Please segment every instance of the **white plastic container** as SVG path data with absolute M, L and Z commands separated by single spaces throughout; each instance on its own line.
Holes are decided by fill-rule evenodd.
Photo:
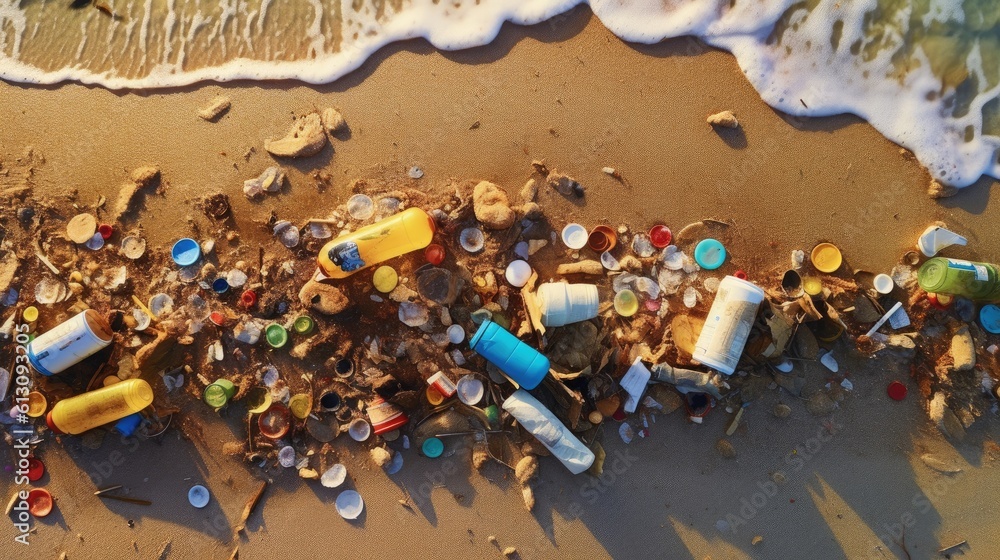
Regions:
M 918 239 L 917 248 L 927 257 L 933 257 L 940 251 L 945 248 L 954 245 L 964 246 L 968 244 L 965 237 L 939 226 L 932 225 L 925 230 Z
M 589 284 L 570 284 L 562 282 L 548 283 L 540 285 L 537 291 L 537 297 L 542 316 L 541 321 L 545 327 L 557 327 L 590 319 L 596 317 L 598 313 L 599 298 L 597 286 Z
M 94 310 L 88 309 L 35 338 L 28 346 L 27 351 L 29 361 L 35 370 L 45 375 L 53 375 L 61 372 L 109 345 L 112 340 L 111 330 L 106 320 Z
M 747 281 L 728 275 L 721 282 L 711 309 L 696 344 L 693 359 L 727 375 L 733 374 L 741 356 L 765 293 L 761 288 Z
M 557 418 L 527 391 L 519 389 L 503 402 L 502 408 L 512 414 L 523 428 L 535 437 L 561 461 L 571 473 L 578 474 L 589 469 L 595 459 L 594 453 L 587 447 Z

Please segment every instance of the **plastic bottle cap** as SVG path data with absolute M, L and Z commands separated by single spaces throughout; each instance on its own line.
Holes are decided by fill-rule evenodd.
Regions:
M 431 244 L 426 247 L 424 254 L 427 261 L 431 264 L 436 266 L 441 264 L 445 258 L 446 254 L 445 248 L 438 244 Z
M 985 330 L 993 334 L 1000 334 L 1000 307 L 994 304 L 989 304 L 982 307 L 980 311 L 980 322 Z
M 352 520 L 358 518 L 364 509 L 364 503 L 363 499 L 359 493 L 353 490 L 344 490 L 336 499 L 336 507 L 339 514 L 345 519 Z
M 587 244 L 589 236 L 587 230 L 582 225 L 575 223 L 570 223 L 563 228 L 561 236 L 564 243 L 568 248 L 576 250 L 582 249 Z
M 883 273 L 876 275 L 873 281 L 873 285 L 878 293 L 883 294 L 888 294 L 892 292 L 895 286 L 895 284 L 891 276 Z
M 371 433 L 371 426 L 367 421 L 361 418 L 357 418 L 350 423 L 348 430 L 349 434 L 355 441 L 362 442 L 368 439 Z
M 587 244 L 590 249 L 596 252 L 600 253 L 608 250 L 610 246 L 610 240 L 604 231 L 596 228 L 589 234 Z
M 898 381 L 892 381 L 887 388 L 887 392 L 890 398 L 897 401 L 902 401 L 906 396 L 908 391 L 906 386 L 902 383 Z
M 433 458 L 441 457 L 444 447 L 442 440 L 436 437 L 428 437 L 423 443 L 421 447 L 423 453 L 426 457 Z
M 107 224 L 100 224 L 97 230 L 101 237 L 105 240 L 109 239 L 113 233 L 113 229 L 111 225 Z
M 428 401 L 432 406 L 436 406 L 441 404 L 444 402 L 445 398 L 439 391 L 432 386 L 428 386 L 425 391 L 425 394 Z
M 47 516 L 53 510 L 53 500 L 51 494 L 46 490 L 42 488 L 36 488 L 29 491 L 27 500 L 29 512 L 35 517 L 38 518 Z
M 378 291 L 384 293 L 389 293 L 398 285 L 398 274 L 392 267 L 383 265 L 376 269 L 373 275 L 373 284 Z
M 707 270 L 714 270 L 722 266 L 725 261 L 727 254 L 725 247 L 717 240 L 709 238 L 701 241 L 697 244 L 694 253 L 694 257 L 698 265 Z
M 245 308 L 249 308 L 253 306 L 257 301 L 257 297 L 256 293 L 252 290 L 245 290 L 240 297 L 240 301 L 241 305 Z
M 802 279 L 802 286 L 807 295 L 814 296 L 819 295 L 822 291 L 822 281 L 816 277 L 806 277 Z
M 203 395 L 203 399 L 205 403 L 214 408 L 221 408 L 227 404 L 229 397 L 224 387 L 217 383 L 212 383 L 205 388 Z
M 224 314 L 220 312 L 212 312 L 209 316 L 210 321 L 214 324 L 221 327 L 226 325 L 226 318 Z
M 45 472 L 45 467 L 41 460 L 33 457 L 28 460 L 28 469 L 27 476 L 29 481 L 33 482 L 37 481 L 43 477 Z
M 47 407 L 47 400 L 43 393 L 32 391 L 27 396 L 28 401 L 27 402 L 28 407 L 27 414 L 29 417 L 36 418 L 45 414 Z
M 814 247 L 811 253 L 811 261 L 814 267 L 819 271 L 825 273 L 831 273 L 839 269 L 843 261 L 842 255 L 838 247 L 830 243 L 820 243 Z
M 531 266 L 524 260 L 517 259 L 511 262 L 507 267 L 505 272 L 505 276 L 508 282 L 513 286 L 517 288 L 523 287 L 528 281 L 532 272 Z
M 629 317 L 634 315 L 638 310 L 638 301 L 634 293 L 630 290 L 622 290 L 614 297 L 614 307 L 617 313 L 624 317 Z
M 280 348 L 286 345 L 288 341 L 288 335 L 287 331 L 283 326 L 276 323 L 272 323 L 266 327 L 265 336 L 268 344 L 274 348 Z
M 189 503 L 196 508 L 201 509 L 208 505 L 210 498 L 210 494 L 207 488 L 201 485 L 195 485 L 189 490 L 188 495 Z
M 672 238 L 672 234 L 669 228 L 664 225 L 655 225 L 650 229 L 649 234 L 650 240 L 654 247 L 662 249 L 670 245 Z
M 201 253 L 201 249 L 199 245 L 194 239 L 188 238 L 182 238 L 176 242 L 172 247 L 171 254 L 175 263 L 180 266 L 188 266 L 194 264 L 200 257 Z
M 292 396 L 289 401 L 289 408 L 293 416 L 301 420 L 307 418 L 312 408 L 312 400 L 309 394 L 301 393 Z
M 293 323 L 293 327 L 296 333 L 302 335 L 309 335 L 314 329 L 315 324 L 313 319 L 309 315 L 304 315 L 296 318 Z
M 290 427 L 289 411 L 282 403 L 273 403 L 258 419 L 258 426 L 262 434 L 271 439 L 279 439 L 287 433 Z
M 22 318 L 25 322 L 30 323 L 36 322 L 39 316 L 39 311 L 36 307 L 32 306 L 27 306 L 22 313 Z
M 225 293 L 229 290 L 229 285 L 228 281 L 224 278 L 219 277 L 213 281 L 212 286 L 213 291 L 220 295 Z

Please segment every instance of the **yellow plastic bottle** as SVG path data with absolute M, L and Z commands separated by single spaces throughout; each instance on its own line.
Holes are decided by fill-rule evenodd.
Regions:
M 144 409 L 152 403 L 154 397 L 153 390 L 147 382 L 141 379 L 131 379 L 59 401 L 47 415 L 46 422 L 50 429 L 58 433 L 76 435 L 96 427 L 113 422 Z
M 434 219 L 424 211 L 418 208 L 409 209 L 331 241 L 324 246 L 317 259 L 317 279 L 330 278 L 344 278 L 360 270 L 412 251 L 425 248 L 432 240 L 435 230 Z

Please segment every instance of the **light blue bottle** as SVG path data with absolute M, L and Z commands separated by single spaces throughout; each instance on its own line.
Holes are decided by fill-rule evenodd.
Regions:
M 528 390 L 536 388 L 548 373 L 550 365 L 548 358 L 530 346 L 521 341 L 508 331 L 491 321 L 485 320 L 470 341 L 470 347 L 476 352 L 495 365 L 522 388 Z

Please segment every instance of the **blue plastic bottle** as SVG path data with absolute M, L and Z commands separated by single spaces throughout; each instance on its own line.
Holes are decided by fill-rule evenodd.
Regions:
M 521 341 L 509 332 L 490 320 L 485 320 L 470 341 L 470 347 L 476 352 L 495 365 L 522 388 L 528 390 L 536 388 L 548 373 L 550 365 L 548 358 L 530 346 Z

